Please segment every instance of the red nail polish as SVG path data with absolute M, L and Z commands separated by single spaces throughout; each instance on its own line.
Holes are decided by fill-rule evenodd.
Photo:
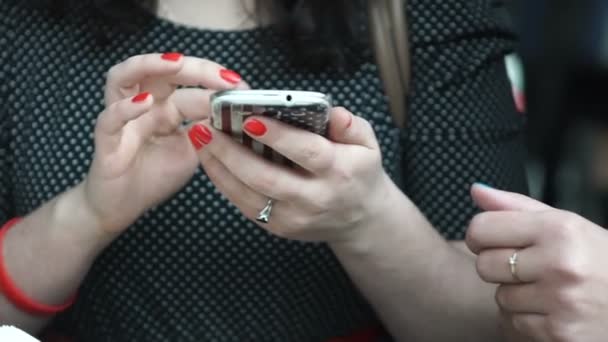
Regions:
M 133 97 L 132 100 L 133 103 L 139 103 L 143 102 L 149 97 L 150 93 L 148 92 L 143 92 Z
M 191 129 L 193 130 L 196 137 L 204 144 L 208 144 L 211 142 L 212 138 L 212 134 L 210 130 L 205 126 L 201 125 L 196 125 Z
M 256 119 L 251 119 L 244 125 L 244 129 L 249 133 L 255 136 L 260 136 L 264 135 L 267 131 L 267 127 L 260 121 Z
M 198 138 L 195 133 L 194 129 L 192 129 L 188 132 L 188 136 L 192 144 L 197 151 L 203 148 L 204 145 L 203 144 Z
M 227 69 L 224 69 L 220 70 L 220 76 L 225 80 L 230 83 L 235 84 L 239 83 L 242 79 L 242 77 L 236 72 L 232 70 Z
M 175 62 L 179 60 L 183 55 L 183 54 L 176 52 L 170 52 L 162 54 L 161 58 L 165 60 Z

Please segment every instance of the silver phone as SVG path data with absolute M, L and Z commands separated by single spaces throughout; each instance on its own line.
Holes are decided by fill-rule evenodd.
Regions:
M 329 112 L 332 106 L 331 96 L 322 93 L 306 91 L 276 90 L 228 90 L 215 93 L 211 98 L 211 105 L 212 109 L 211 122 L 214 127 L 232 136 L 233 138 L 269 159 L 289 164 L 288 160 L 274 151 L 270 148 L 259 143 L 243 132 L 243 123 L 250 115 L 260 115 L 273 118 L 302 129 L 325 136 L 327 132 L 329 117 Z

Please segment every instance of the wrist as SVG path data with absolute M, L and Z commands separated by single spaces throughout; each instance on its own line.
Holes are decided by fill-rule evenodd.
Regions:
M 52 208 L 52 218 L 53 222 L 52 226 L 57 228 L 60 232 L 56 235 L 62 240 L 69 239 L 72 243 L 76 243 L 95 251 L 103 249 L 119 235 L 112 228 L 112 224 L 106 221 L 99 215 L 95 211 L 86 199 L 85 190 L 85 184 L 82 182 L 75 186 L 58 197 Z
M 406 210 L 404 203 L 405 196 L 401 191 L 394 183 L 387 174 L 383 174 L 383 178 L 375 188 L 374 196 L 365 200 L 370 203 L 360 221 L 355 224 L 338 240 L 329 242 L 329 246 L 335 250 L 341 250 L 359 253 L 364 253 L 372 248 L 378 238 L 382 238 L 388 235 L 392 235 L 392 231 L 396 228 L 400 228 L 398 216 L 402 215 L 403 210 Z

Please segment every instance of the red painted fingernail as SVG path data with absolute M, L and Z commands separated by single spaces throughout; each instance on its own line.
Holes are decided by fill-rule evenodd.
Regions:
M 212 134 L 210 130 L 206 127 L 202 125 L 195 125 L 189 130 L 188 135 L 191 142 L 197 151 L 198 150 L 202 149 L 205 145 L 210 143 L 212 139 Z
M 192 144 L 197 151 L 203 148 L 204 145 L 203 144 L 198 138 L 195 133 L 194 129 L 192 129 L 188 132 L 188 136 Z
M 201 142 L 204 144 L 208 144 L 211 142 L 212 138 L 212 134 L 210 130 L 205 126 L 201 125 L 195 125 L 191 130 L 196 138 Z
M 183 54 L 176 52 L 170 52 L 162 54 L 161 58 L 165 60 L 175 62 L 179 60 L 183 55 Z
M 244 129 L 249 133 L 255 136 L 260 136 L 264 135 L 267 131 L 267 127 L 260 121 L 256 119 L 251 119 L 244 125 Z
M 133 97 L 132 100 L 133 103 L 139 103 L 143 102 L 149 97 L 150 93 L 148 92 L 143 92 Z
M 225 80 L 230 83 L 235 84 L 239 83 L 242 79 L 242 77 L 236 72 L 232 70 L 227 69 L 224 69 L 220 70 L 220 76 Z

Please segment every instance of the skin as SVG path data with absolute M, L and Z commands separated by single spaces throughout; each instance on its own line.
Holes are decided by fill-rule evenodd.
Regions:
M 95 154 L 87 177 L 75 187 L 61 194 L 26 216 L 7 233 L 4 242 L 4 259 L 6 267 L 16 285 L 29 297 L 48 305 L 64 303 L 75 291 L 97 255 L 146 210 L 163 201 L 182 187 L 192 176 L 198 166 L 196 155 L 181 124 L 184 119 L 197 120 L 208 117 L 209 95 L 216 89 L 248 88 L 244 82 L 229 82 L 221 77 L 222 66 L 207 60 L 183 56 L 175 60 L 163 59 L 159 53 L 132 57 L 109 70 L 105 91 L 106 109 L 99 115 L 95 129 Z M 0 295 L 0 323 L 16 325 L 31 332 L 37 332 L 50 318 L 30 315 L 19 310 Z M 207 89 L 194 88 L 175 90 L 177 85 L 202 86 Z M 144 101 L 134 102 L 136 95 L 150 92 Z
M 487 282 L 499 285 L 495 294 L 496 300 L 501 309 L 503 323 L 511 332 L 527 338 L 513 338 L 512 341 L 604 341 L 606 334 L 605 322 L 608 317 L 608 282 L 606 246 L 608 246 L 608 233 L 601 227 L 575 214 L 553 208 L 524 196 L 482 187 L 474 187 L 473 192 L 474 201 L 486 212 L 475 217 L 470 226 L 467 237 L 467 245 L 478 255 L 477 268 L 480 276 Z M 506 261 L 517 251 L 518 262 L 515 278 Z
M 197 140 L 198 156 L 207 174 L 219 190 L 239 208 L 244 215 L 253 220 L 270 197 L 275 200 L 270 222 L 262 227 L 283 238 L 327 242 L 351 277 L 375 307 L 392 334 L 399 340 L 434 341 L 468 340 L 475 341 L 501 340 L 498 309 L 493 301 L 495 286 L 484 283 L 475 273 L 475 261 L 470 252 L 464 252 L 462 244 L 450 244 L 441 237 L 416 207 L 389 178 L 382 168 L 379 147 L 373 131 L 368 122 L 342 108 L 335 108 L 330 114 L 329 133 L 327 138 L 288 126 L 272 119 L 260 117 L 248 119 L 244 125 L 264 126 L 262 135 L 245 130 L 251 137 L 281 153 L 300 167 L 292 169 L 267 161 L 204 122 L 199 123 L 212 136 Z
M 208 108 L 209 90 L 175 90 L 175 84 L 200 85 L 212 90 L 247 87 L 245 83 L 229 84 L 218 76 L 221 67 L 213 62 L 185 57 L 176 62 L 159 61 L 159 54 L 133 58 L 112 69 L 106 87 L 106 110 L 100 114 L 95 131 L 95 155 L 89 174 L 82 183 L 55 198 L 28 215 L 7 234 L 5 242 L 5 261 L 8 270 L 19 287 L 32 298 L 48 304 L 60 304 L 72 295 L 98 254 L 132 223 L 142 212 L 169 197 L 189 179 L 200 161 L 219 189 L 238 206 L 247 217 L 253 218 L 271 196 L 277 200 L 270 223 L 264 228 L 282 237 L 327 242 L 353 280 L 374 306 L 387 327 L 399 341 L 498 341 L 502 339 L 498 309 L 492 298 L 496 287 L 480 280 L 476 273 L 474 256 L 463 250 L 463 243 L 445 241 L 410 200 L 392 183 L 381 167 L 381 158 L 376 139 L 368 123 L 344 109 L 332 111 L 330 138 L 324 139 L 262 118 L 267 134 L 254 137 L 297 162 L 302 168 L 298 171 L 285 169 L 265 161 L 211 128 L 213 139 L 197 153 L 188 140 L 187 133 L 178 124 L 181 119 L 204 120 L 209 114 L 200 108 Z M 39 330 L 50 318 L 25 315 L 0 296 L 0 323 L 17 325 L 33 332 Z M 131 99 L 144 90 L 152 93 L 143 103 L 133 104 Z M 206 15 L 201 15 L 197 26 L 208 28 Z M 232 17 L 218 8 L 208 15 Z M 248 164 L 249 176 L 239 173 L 243 162 Z M 166 184 L 156 188 L 147 184 Z M 180 22 L 179 14 L 171 20 Z

